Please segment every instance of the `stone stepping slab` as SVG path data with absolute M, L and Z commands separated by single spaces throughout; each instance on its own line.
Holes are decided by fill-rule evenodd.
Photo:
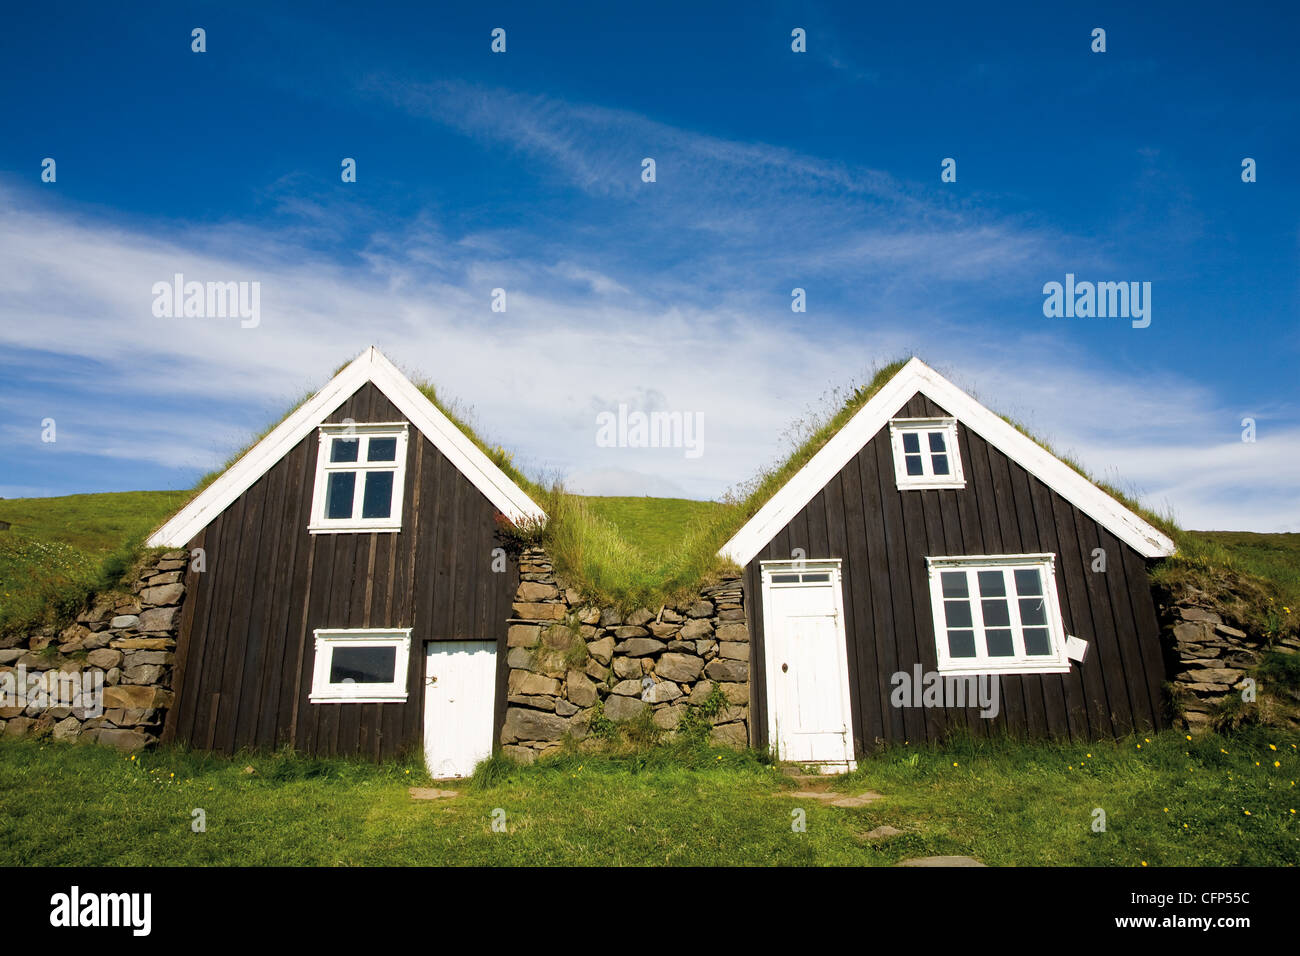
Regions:
M 884 797 L 880 794 L 871 790 L 855 796 L 847 796 L 841 793 L 825 791 L 799 790 L 801 791 L 784 791 L 778 795 L 794 798 L 814 799 L 824 801 L 833 806 L 854 808 L 868 805 Z
M 869 791 L 853 796 L 845 796 L 840 799 L 833 800 L 829 803 L 832 806 L 854 808 L 868 805 L 877 801 L 883 799 L 883 795 L 873 791 Z
M 449 798 L 458 796 L 458 791 L 433 788 L 409 787 L 408 791 L 412 799 L 419 800 L 429 800 Z
M 896 866 L 905 867 L 987 867 L 982 862 L 967 856 L 931 856 L 900 861 Z
M 889 825 L 881 825 L 864 834 L 864 838 L 872 841 L 887 839 L 896 836 L 902 835 L 904 831 Z

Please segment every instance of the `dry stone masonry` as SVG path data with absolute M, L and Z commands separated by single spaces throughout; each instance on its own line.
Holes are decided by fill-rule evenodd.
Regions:
M 181 605 L 184 595 L 185 551 L 167 551 L 144 566 L 128 596 L 109 594 L 98 597 L 92 607 L 65 628 L 44 627 L 33 633 L 0 637 L 0 677 L 17 695 L 17 705 L 0 707 L 0 735 L 94 742 L 130 751 L 155 743 L 173 698 L 171 684 Z M 83 706 L 66 706 L 71 699 L 66 689 L 74 684 L 84 693 L 75 701 Z
M 1196 588 L 1180 588 L 1177 594 L 1158 590 L 1158 601 L 1167 660 L 1166 669 L 1172 680 L 1175 709 L 1187 729 L 1202 730 L 1211 728 L 1214 714 L 1232 697 L 1238 697 L 1247 686 L 1246 680 L 1269 648 L 1286 653 L 1300 653 L 1300 640 L 1293 636 L 1282 636 L 1272 645 L 1263 637 L 1236 626 L 1243 622 L 1224 620 L 1231 613 L 1223 605 Z
M 612 607 L 597 607 L 557 580 L 544 549 L 525 549 L 520 560 L 521 579 L 508 632 L 508 699 L 501 741 L 504 754 L 525 761 L 562 749 L 569 739 L 586 748 L 597 745 L 591 731 L 597 715 L 614 722 L 648 720 L 663 732 L 672 733 L 693 706 L 710 724 L 709 738 L 717 744 L 742 748 L 748 744 L 750 647 L 740 577 L 730 577 L 702 590 L 696 599 L 685 605 L 641 608 L 625 614 Z

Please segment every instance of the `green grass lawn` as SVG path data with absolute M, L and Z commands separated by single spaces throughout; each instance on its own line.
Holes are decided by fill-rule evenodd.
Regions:
M 1190 740 L 1171 730 L 1147 738 L 1083 745 L 960 740 L 941 748 L 893 748 L 833 784 L 846 794 L 877 790 L 885 799 L 860 808 L 836 808 L 815 799 L 786 796 L 795 783 L 751 754 L 670 747 L 621 757 L 569 755 L 526 768 L 491 760 L 473 780 L 455 784 L 461 795 L 446 800 L 412 801 L 407 787 L 429 784 L 419 760 L 381 765 L 280 755 L 225 757 L 165 750 L 130 758 L 100 747 L 0 740 L 0 864 L 11 865 L 305 864 L 310 865 L 890 865 L 908 857 L 967 854 L 991 865 L 1291 865 L 1300 860 L 1299 741 L 1256 731 Z M 884 840 L 869 840 L 866 833 L 887 823 L 904 833 Z M 192 833 L 193 810 L 206 811 L 206 833 Z M 1105 832 L 1093 832 L 1096 807 L 1106 812 Z M 807 832 L 795 832 L 793 811 L 803 811 Z M 505 832 L 494 832 L 493 817 L 504 820 Z

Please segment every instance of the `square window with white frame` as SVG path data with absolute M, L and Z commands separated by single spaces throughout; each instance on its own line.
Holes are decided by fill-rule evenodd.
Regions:
M 965 482 L 957 436 L 957 423 L 955 418 L 902 418 L 890 420 L 890 430 L 897 486 L 900 490 L 910 488 L 965 488 Z
M 318 458 L 309 531 L 316 533 L 399 531 L 406 459 L 408 427 L 405 423 L 355 425 L 320 425 Z
M 1068 650 L 1056 587 L 1053 554 L 927 558 L 939 671 L 954 674 L 1065 672 L 1070 669 Z
M 370 702 L 405 701 L 408 695 L 407 678 L 410 650 L 410 629 L 316 629 L 315 634 L 315 657 L 310 701 L 314 703 L 347 702 L 359 703 Z

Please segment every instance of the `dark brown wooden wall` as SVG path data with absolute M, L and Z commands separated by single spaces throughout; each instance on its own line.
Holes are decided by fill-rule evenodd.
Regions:
M 793 548 L 803 548 L 808 559 L 841 558 L 855 750 L 861 754 L 882 742 L 931 741 L 958 727 L 983 736 L 994 732 L 1093 740 L 1163 725 L 1162 689 L 1163 673 L 1156 613 L 1143 557 L 959 422 L 959 445 L 967 486 L 963 489 L 897 490 L 888 427 L 883 428 L 746 567 L 747 612 L 753 637 L 752 696 L 756 742 L 766 746 L 767 716 L 760 566 L 762 560 L 791 560 Z M 1000 715 L 982 719 L 977 709 L 897 708 L 890 705 L 891 675 L 920 663 L 925 671 L 936 670 L 937 658 L 925 556 L 1030 553 L 1055 553 L 1057 585 L 1066 632 L 1090 642 L 1086 660 L 1065 674 L 1002 675 Z M 895 417 L 945 416 L 949 413 L 917 393 Z M 1093 548 L 1106 550 L 1107 573 L 1091 572 Z
M 163 737 L 227 753 L 243 749 L 272 749 L 287 744 L 309 753 L 390 756 L 421 744 L 426 641 L 489 640 L 498 642 L 497 740 L 504 702 L 506 620 L 520 579 L 513 558 L 504 574 L 491 572 L 491 551 L 503 543 L 497 539 L 494 506 L 412 425 L 408 444 L 400 533 L 308 534 L 319 434 L 314 430 L 189 543 L 206 551 L 206 572 L 189 571 L 177 657 L 176 704 L 169 713 Z M 406 703 L 309 703 L 316 628 L 413 628 Z M 406 419 L 373 384 L 366 383 L 326 421 L 395 422 Z

